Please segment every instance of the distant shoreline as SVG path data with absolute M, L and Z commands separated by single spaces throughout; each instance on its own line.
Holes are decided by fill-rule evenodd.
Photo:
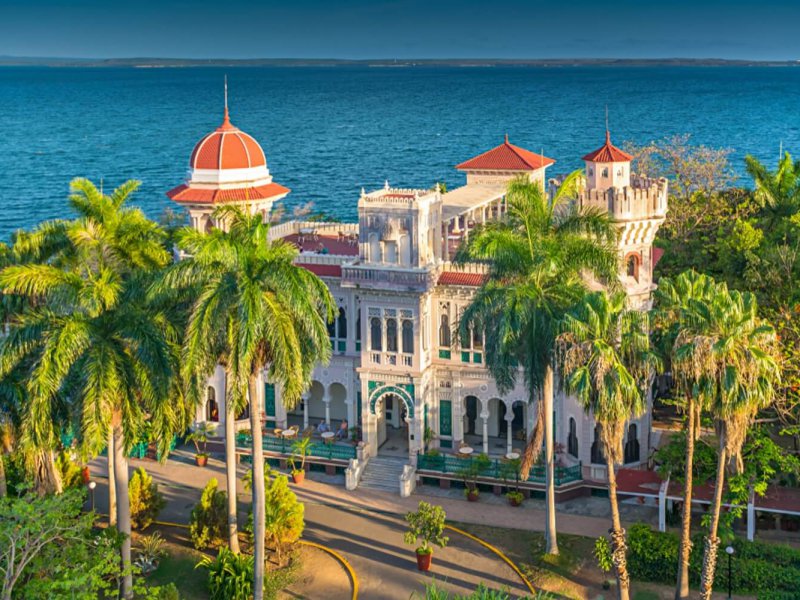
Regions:
M 391 68 L 464 67 L 550 67 L 557 68 L 580 67 L 626 67 L 671 66 L 720 67 L 728 66 L 777 67 L 800 67 L 800 60 L 769 61 L 747 60 L 666 58 L 660 59 L 407 59 L 403 60 L 385 59 L 365 59 L 357 60 L 335 59 L 206 59 L 134 58 L 98 59 L 0 56 L 0 67 L 40 67 L 69 68 L 84 67 L 102 68 L 117 67 L 140 68 L 243 67 L 360 67 Z

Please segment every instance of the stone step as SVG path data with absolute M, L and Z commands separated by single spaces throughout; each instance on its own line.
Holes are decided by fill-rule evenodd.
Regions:
M 359 487 L 369 489 L 399 493 L 399 479 L 407 460 L 402 457 L 382 457 L 378 456 L 370 459 L 360 481 Z

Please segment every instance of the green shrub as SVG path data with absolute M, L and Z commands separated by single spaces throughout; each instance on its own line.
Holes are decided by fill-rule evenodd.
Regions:
M 167 503 L 158 490 L 158 486 L 144 468 L 139 467 L 134 473 L 129 482 L 129 492 L 131 523 L 133 529 L 145 529 L 156 519 L 159 513 Z
M 200 500 L 197 505 L 193 508 L 190 519 L 190 535 L 195 548 L 200 549 L 219 546 L 227 542 L 227 493 L 218 490 L 218 481 L 213 477 L 208 482 L 204 489 Z
M 248 600 L 253 597 L 252 588 L 254 565 L 254 558 L 250 555 L 241 554 L 237 555 L 230 551 L 226 546 L 222 546 L 216 558 L 204 557 L 196 566 L 208 569 L 208 587 L 210 600 Z
M 594 555 L 597 561 L 599 568 L 604 572 L 610 572 L 613 566 L 611 547 L 609 540 L 605 537 L 602 536 L 596 539 L 595 544 Z
M 62 484 L 64 489 L 72 489 L 84 486 L 82 474 L 81 466 L 72 460 L 68 452 L 62 451 L 56 456 L 55 465 L 62 479 Z
M 277 565 L 284 565 L 284 553 L 300 539 L 304 529 L 304 505 L 298 501 L 296 495 L 289 489 L 287 476 L 279 475 L 272 479 L 265 491 L 265 533 L 266 541 L 275 552 Z
M 761 599 L 766 592 L 789 593 L 800 589 L 800 550 L 785 545 L 769 544 L 756 541 L 750 542 L 736 537 L 732 544 L 736 550 L 733 558 L 732 583 L 733 591 L 745 593 L 758 593 Z M 632 579 L 662 583 L 670 585 L 674 583 L 678 560 L 679 538 L 676 534 L 653 531 L 648 525 L 636 524 L 628 529 L 628 566 Z M 695 586 L 699 585 L 704 547 L 702 533 L 693 537 L 693 547 L 690 557 L 690 582 Z M 727 554 L 721 550 L 715 574 L 715 588 L 726 589 L 728 585 Z

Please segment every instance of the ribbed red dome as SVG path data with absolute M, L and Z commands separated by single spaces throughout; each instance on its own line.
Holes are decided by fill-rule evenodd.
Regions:
M 208 169 L 212 170 L 231 169 L 242 169 L 262 166 L 266 166 L 266 159 L 263 150 L 255 139 L 231 124 L 226 108 L 222 125 L 201 139 L 195 146 L 190 158 L 190 168 L 195 169 Z

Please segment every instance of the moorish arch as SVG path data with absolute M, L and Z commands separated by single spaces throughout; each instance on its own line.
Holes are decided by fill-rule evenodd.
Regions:
M 369 410 L 371 415 L 376 415 L 376 406 L 385 396 L 390 395 L 396 396 L 405 404 L 407 417 L 408 420 L 412 420 L 415 415 L 414 388 L 414 384 L 381 384 L 377 382 L 369 382 L 369 396 L 368 400 Z

